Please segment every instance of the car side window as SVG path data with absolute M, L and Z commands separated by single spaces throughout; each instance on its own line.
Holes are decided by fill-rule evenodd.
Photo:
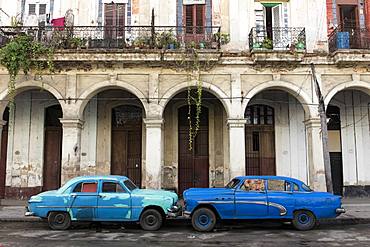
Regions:
M 292 186 L 290 182 L 283 180 L 275 180 L 272 179 L 268 180 L 268 191 L 292 191 Z
M 91 193 L 97 192 L 97 183 L 95 182 L 81 182 L 76 185 L 73 191 L 74 192 Z
M 299 186 L 297 184 L 293 183 L 293 191 L 300 191 Z
M 102 192 L 105 193 L 124 193 L 126 192 L 119 183 L 113 182 L 103 182 L 102 188 Z
M 264 180 L 260 179 L 246 179 L 243 183 L 241 187 L 241 190 L 246 191 L 265 191 L 265 187 Z

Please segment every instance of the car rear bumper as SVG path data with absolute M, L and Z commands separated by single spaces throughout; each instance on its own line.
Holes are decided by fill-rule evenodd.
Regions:
M 337 214 L 341 214 L 346 212 L 347 211 L 343 208 L 337 208 L 336 211 Z

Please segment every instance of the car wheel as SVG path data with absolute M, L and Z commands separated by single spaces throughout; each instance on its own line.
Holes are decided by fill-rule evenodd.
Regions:
M 48 224 L 51 229 L 56 230 L 64 230 L 68 229 L 71 225 L 71 219 L 69 214 L 65 212 L 51 212 L 48 217 Z
M 150 231 L 155 231 L 159 229 L 162 225 L 163 219 L 161 213 L 154 209 L 146 209 L 142 214 L 140 218 L 140 225 L 143 230 Z
M 299 210 L 301 211 L 297 211 L 294 213 L 294 217 L 292 221 L 294 227 L 298 230 L 305 231 L 313 229 L 316 225 L 317 221 L 315 216 L 312 212 L 304 210 Z
M 207 208 L 199 208 L 193 213 L 192 218 L 192 225 L 195 230 L 202 232 L 207 232 L 211 231 L 214 227 L 216 223 L 216 217 L 215 213 L 211 210 Z

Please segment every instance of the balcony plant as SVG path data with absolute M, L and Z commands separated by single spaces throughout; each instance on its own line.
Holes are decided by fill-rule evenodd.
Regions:
M 133 44 L 134 48 L 137 49 L 149 48 L 150 46 L 150 41 L 151 41 L 150 37 L 146 35 L 141 35 L 143 36 L 139 36 L 134 39 Z
M 305 50 L 306 47 L 305 40 L 303 37 L 298 37 L 298 39 L 295 43 L 294 45 L 295 45 L 296 50 Z
M 272 39 L 271 39 L 267 37 L 265 37 L 262 44 L 262 48 L 267 49 L 271 49 L 269 50 L 273 49 L 273 43 Z
M 160 49 L 175 49 L 179 47 L 180 45 L 177 39 L 172 30 L 168 30 L 170 31 L 165 31 L 158 34 L 157 33 L 156 40 L 156 47 Z

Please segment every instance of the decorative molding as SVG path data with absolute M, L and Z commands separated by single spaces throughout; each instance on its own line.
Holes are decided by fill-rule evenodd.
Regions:
M 84 123 L 84 121 L 79 119 L 61 119 L 63 118 L 59 119 L 63 126 L 63 128 L 75 128 L 82 129 L 82 127 Z

